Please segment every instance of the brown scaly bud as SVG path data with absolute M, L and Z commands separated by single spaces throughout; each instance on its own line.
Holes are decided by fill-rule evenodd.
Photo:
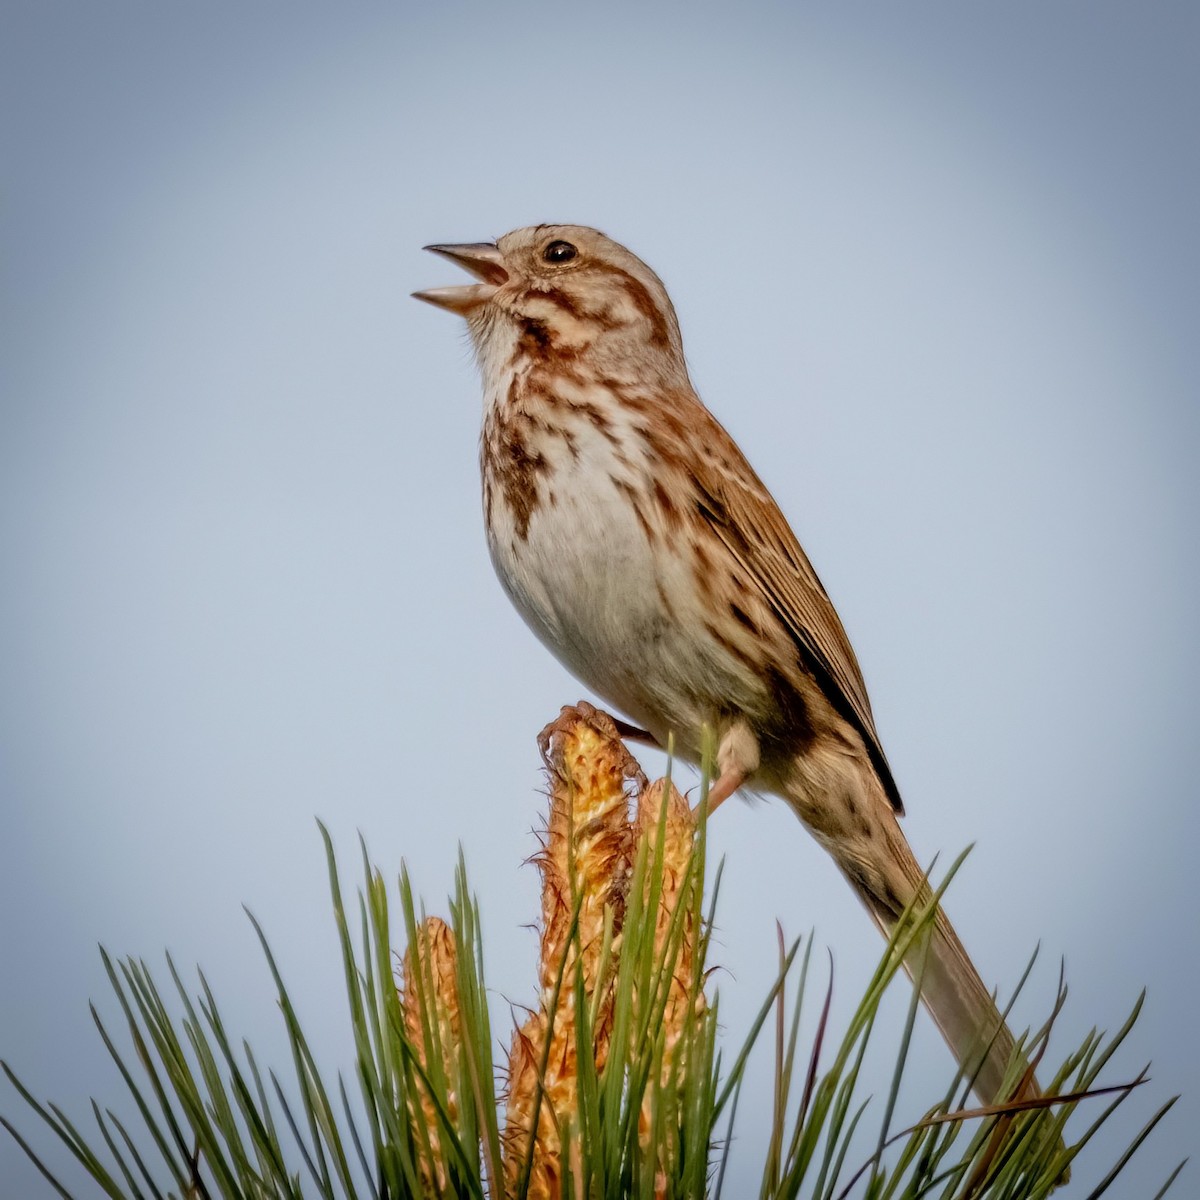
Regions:
M 456 979 L 457 949 L 452 929 L 438 917 L 429 917 L 419 925 L 414 945 L 410 945 L 403 956 L 400 995 L 406 1036 L 424 1070 L 430 1074 L 432 1061 L 439 1061 L 447 1082 L 446 1111 L 452 1122 L 458 1117 L 458 1097 L 455 1090 L 455 1064 L 460 1036 L 460 1018 Z M 415 1130 L 424 1125 L 430 1143 L 419 1150 L 419 1169 L 425 1194 L 440 1196 L 448 1184 L 441 1121 L 423 1082 L 415 1083 L 419 1096 L 408 1097 L 409 1116 Z
M 611 718 L 586 704 L 564 709 L 557 720 L 546 727 L 539 740 L 551 783 L 550 809 L 543 849 L 536 859 L 542 876 L 542 921 L 539 962 L 539 1008 L 514 1035 L 509 1064 L 509 1085 L 505 1131 L 505 1169 L 509 1193 L 515 1190 L 529 1147 L 542 1059 L 546 1062 L 529 1194 L 534 1200 L 558 1195 L 564 1139 L 575 1119 L 577 1088 L 575 985 L 577 971 L 582 971 L 585 994 L 597 1013 L 593 1046 L 596 1069 L 601 1069 L 607 1055 L 611 1017 L 610 978 L 598 982 L 607 920 L 617 934 L 623 918 L 633 846 L 626 781 L 645 784 L 641 770 L 621 742 Z M 579 916 L 577 941 L 570 938 L 571 918 L 578 904 Z M 557 1006 L 551 1012 L 555 988 L 562 978 Z M 598 1004 L 593 1000 L 598 985 L 602 991 Z
M 613 913 L 615 929 L 619 930 L 633 851 L 626 780 L 644 785 L 642 770 L 624 746 L 610 717 L 587 703 L 565 708 L 558 719 L 543 730 L 539 742 L 551 781 L 550 808 L 544 848 L 537 860 L 542 876 L 542 930 L 539 982 L 546 1000 L 559 974 L 575 901 L 580 897 L 579 932 L 586 985 L 592 985 L 602 943 L 606 908 Z
M 538 1105 L 538 1082 L 549 1022 L 546 1012 L 536 1012 L 514 1033 L 510 1049 L 508 1090 L 504 1134 L 504 1162 L 506 1195 L 516 1196 L 524 1165 L 530 1153 L 530 1131 L 533 1127 L 534 1109 L 538 1107 L 537 1136 L 532 1151 L 532 1164 L 527 1195 L 532 1200 L 555 1200 L 560 1194 L 561 1162 L 563 1133 L 569 1138 L 569 1124 L 576 1106 L 576 1062 L 573 1024 L 574 1004 L 560 1005 L 545 1070 L 543 1095 Z
M 634 829 L 636 843 L 646 838 L 649 861 L 653 864 L 661 823 L 663 832 L 661 890 L 656 925 L 656 956 L 661 962 L 668 932 L 693 849 L 696 830 L 695 814 L 683 796 L 665 780 L 659 780 L 644 788 L 638 798 Z M 695 947 L 690 927 L 685 933 L 680 952 L 679 967 L 690 966 Z M 665 798 L 666 806 L 665 819 L 662 812 Z M 685 954 L 688 959 L 687 963 L 682 962 Z M 647 887 L 651 884 L 648 872 Z

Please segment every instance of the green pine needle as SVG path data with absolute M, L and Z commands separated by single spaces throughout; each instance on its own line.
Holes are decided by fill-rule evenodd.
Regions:
M 572 971 L 560 968 L 549 1012 L 559 1012 L 557 998 L 573 996 L 578 1112 L 554 1114 L 564 1141 L 562 1193 L 597 1199 L 720 1196 L 749 1057 L 774 1011 L 775 1069 L 764 1108 L 773 1113 L 759 1196 L 886 1200 L 965 1196 L 1028 1200 L 1049 1195 L 1058 1176 L 1144 1080 L 1102 1087 L 1099 1076 L 1137 1021 L 1142 999 L 1114 1035 L 1092 1034 L 1049 1077 L 1058 1100 L 1022 1110 L 961 1110 L 969 1083 L 957 1074 L 925 1114 L 896 1132 L 910 1039 L 918 1017 L 915 993 L 895 1053 L 895 1068 L 880 1110 L 860 1094 L 859 1075 L 881 999 L 911 948 L 920 945 L 940 896 L 963 860 L 954 862 L 929 903 L 905 915 L 839 1040 L 830 1027 L 830 990 L 820 997 L 813 1045 L 800 1044 L 801 1017 L 810 1001 L 811 941 L 780 945 L 780 970 L 728 1068 L 718 1049 L 718 995 L 695 1007 L 704 987 L 719 867 L 705 911 L 703 822 L 664 944 L 654 939 L 662 887 L 664 803 L 657 837 L 637 850 L 622 923 L 606 922 L 593 994 L 585 986 L 578 936 L 581 897 L 574 897 Z M 250 1046 L 228 1032 L 213 990 L 203 975 L 189 987 L 168 955 L 166 995 L 144 962 L 101 954 L 127 1035 L 123 1049 L 93 1006 L 93 1018 L 129 1098 L 124 1116 L 93 1100 L 91 1109 L 98 1135 L 83 1133 L 57 1106 L 40 1103 L 6 1063 L 2 1069 L 23 1105 L 41 1120 L 103 1195 L 119 1200 L 267 1197 L 392 1198 L 421 1195 L 423 1167 L 439 1147 L 448 1196 L 500 1197 L 504 1184 L 503 1082 L 497 1069 L 484 975 L 482 922 L 461 855 L 449 911 L 456 942 L 460 1038 L 450 1045 L 431 1014 L 435 982 L 427 962 L 416 975 L 425 1054 L 408 1040 L 395 978 L 394 903 L 363 845 L 357 931 L 352 933 L 331 838 L 321 825 L 355 1055 L 353 1069 L 329 1082 L 319 1069 L 265 933 L 251 914 L 292 1053 L 288 1080 L 261 1068 Z M 692 1002 L 668 1066 L 665 1017 L 687 929 L 697 939 L 687 993 Z M 1092 1164 L 1094 1198 L 1102 1195 L 1172 1106 L 1161 1105 L 1129 1145 Z M 11 1119 L 0 1121 L 59 1196 L 74 1194 Z M 601 987 L 612 988 L 610 1051 L 601 1070 L 591 1057 L 601 1018 Z M 409 946 L 418 937 L 418 908 L 405 872 L 398 885 L 400 923 Z M 1054 1017 L 1021 1046 L 1030 1061 L 1044 1055 Z M 866 1157 L 858 1132 L 873 1110 L 880 1113 L 873 1151 Z M 526 1194 L 533 1164 L 528 1137 L 516 1197 Z M 542 1052 L 535 1110 L 543 1106 L 549 1039 Z M 1061 1162 L 1054 1149 L 1065 1126 L 1075 1144 Z M 345 1082 L 353 1074 L 362 1105 L 353 1107 Z M 1178 1165 L 1157 1195 L 1164 1196 L 1184 1166 Z M 1101 1108 L 1095 1096 L 1115 1093 Z

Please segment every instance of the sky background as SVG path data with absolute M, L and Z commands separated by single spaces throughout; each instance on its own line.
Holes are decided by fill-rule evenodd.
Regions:
M 96 947 L 203 966 L 233 1027 L 286 1067 L 269 980 L 242 904 L 261 919 L 326 1066 L 352 1062 L 316 817 L 326 820 L 352 879 L 359 829 L 386 875 L 405 859 L 431 910 L 443 907 L 460 841 L 483 906 L 497 1029 L 507 1042 L 509 1003 L 532 999 L 538 880 L 526 860 L 542 810 L 536 731 L 584 690 L 528 634 L 492 577 L 482 534 L 476 460 L 480 393 L 462 327 L 407 294 L 462 279 L 422 244 L 482 240 L 543 220 L 596 224 L 649 261 L 674 297 L 697 389 L 746 450 L 806 545 L 856 644 L 920 859 L 976 846 L 947 903 L 986 980 L 1011 986 L 1036 943 L 1043 953 L 1018 1023 L 1041 1023 L 1064 958 L 1071 993 L 1055 1045 L 1066 1054 L 1092 1026 L 1117 1027 L 1145 985 L 1146 1014 L 1107 1077 L 1154 1076 L 1121 1126 L 1129 1137 L 1169 1094 L 1187 1092 L 1112 1195 L 1146 1197 L 1197 1142 L 1200 1102 L 1197 738 L 1197 540 L 1200 7 L 1162 3 L 598 5 L 104 6 L 7 1 L 0 20 L 0 1053 L 39 1095 L 88 1120 L 88 1096 L 125 1103 L 86 1006 L 115 1015 Z M 836 1020 L 846 1018 L 882 946 L 847 887 L 783 805 L 731 803 L 709 831 L 727 866 L 715 953 L 729 1044 L 739 1041 L 774 972 L 775 921 L 834 950 Z M 769 1081 L 764 1053 L 744 1094 L 727 1195 L 756 1188 Z M 943 1086 L 950 1059 L 923 1018 L 903 1110 L 915 1117 Z M 11 1140 L 0 1135 L 0 1195 L 39 1200 L 52 1194 Z M 82 1178 L 5 1084 L 0 1105 L 76 1186 Z M 1116 1151 L 1085 1155 L 1068 1195 L 1085 1196 Z M 882 1041 L 904 1021 L 903 984 L 886 1010 Z

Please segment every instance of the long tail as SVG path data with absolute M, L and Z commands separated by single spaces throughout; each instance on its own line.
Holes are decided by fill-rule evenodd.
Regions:
M 903 964 L 911 979 L 919 979 L 921 997 L 979 1100 L 985 1105 L 1040 1098 L 1043 1094 L 992 996 L 939 904 L 928 937 L 917 937 Z M 827 788 L 815 804 L 811 798 L 816 788 L 796 789 L 788 796 L 799 816 L 831 855 L 886 937 L 891 935 L 907 910 L 919 910 L 931 904 L 934 895 L 900 828 L 890 804 L 873 772 L 856 776 L 853 799 L 842 809 L 829 803 L 828 796 L 839 791 L 829 787 L 830 775 L 816 781 Z M 1066 1155 L 1063 1138 L 1057 1137 L 1053 1150 L 1059 1162 Z M 1069 1181 L 1069 1167 L 1064 1167 L 1055 1186 Z
M 1015 1040 L 993 998 L 940 906 L 932 923 L 927 952 L 917 943 L 903 965 L 912 979 L 920 972 L 921 997 L 980 1101 L 987 1105 L 1014 1098 L 1004 1091 L 1009 1065 L 1016 1049 Z M 853 848 L 830 845 L 835 860 L 885 936 L 890 936 L 906 906 L 914 903 L 927 904 L 932 897 L 927 881 L 897 823 L 889 816 L 877 829 L 882 835 L 871 848 L 885 851 L 872 853 L 868 862 Z M 1042 1094 L 1030 1073 L 1021 1094 L 1025 1099 Z

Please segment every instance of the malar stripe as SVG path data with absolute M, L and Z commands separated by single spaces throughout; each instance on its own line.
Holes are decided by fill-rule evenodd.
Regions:
M 520 333 L 514 358 L 518 358 L 523 354 L 533 358 L 548 358 L 552 343 L 548 326 L 542 321 L 527 317 L 520 319 Z

